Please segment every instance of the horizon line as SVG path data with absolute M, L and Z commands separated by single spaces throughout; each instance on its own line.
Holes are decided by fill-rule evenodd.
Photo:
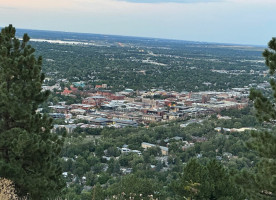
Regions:
M 170 40 L 174 41 L 191 42 L 198 43 L 217 44 L 221 44 L 230 46 L 233 45 L 244 46 L 263 47 L 267 47 L 266 45 L 254 44 L 250 44 L 232 43 L 214 42 L 202 41 L 186 40 L 182 39 L 168 38 L 162 38 L 156 37 L 142 36 L 124 35 L 110 34 L 100 33 L 82 32 L 69 31 L 53 30 L 36 29 L 22 28 L 16 28 L 16 30 L 24 30 L 39 31 L 52 32 L 67 33 L 71 33 L 93 35 L 97 35 L 112 36 L 127 37 L 132 38 L 130 37 L 137 38 L 152 39 L 152 40 L 156 39 L 163 40 Z M 0 26 L 1 29 L 5 27 Z M 44 39 L 42 38 L 36 38 L 39 39 Z

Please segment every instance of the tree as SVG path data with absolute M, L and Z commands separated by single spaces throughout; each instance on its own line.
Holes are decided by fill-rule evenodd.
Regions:
M 214 199 L 212 200 L 219 199 L 236 199 L 245 199 L 230 177 L 228 171 L 224 168 L 222 164 L 215 160 L 212 160 L 207 163 L 208 178 L 209 187 L 209 199 Z
M 229 174 L 225 168 L 221 164 L 214 160 L 208 161 L 206 167 L 198 162 L 196 159 L 191 159 L 184 168 L 183 173 L 180 178 L 180 180 L 172 184 L 173 189 L 180 198 L 185 197 L 189 197 L 192 199 L 208 199 L 212 200 L 227 199 L 243 199 L 238 188 L 236 187 L 231 179 Z
M 34 54 L 35 50 L 28 43 L 30 39 L 28 35 L 24 34 L 22 43 L 15 36 L 16 29 L 11 25 L 1 30 L 0 36 L 0 176 L 9 179 L 14 182 L 17 193 L 21 196 L 28 195 L 32 199 L 45 199 L 48 197 L 55 197 L 64 186 L 64 182 L 62 178 L 59 156 L 63 142 L 56 134 L 51 133 L 52 125 L 52 120 L 47 116 L 36 113 L 38 106 L 46 100 L 49 94 L 49 91 L 42 92 L 42 84 L 45 76 L 41 73 L 42 57 L 36 58 Z
M 92 194 L 92 200 L 103 200 L 105 199 L 105 195 L 103 190 L 100 184 L 98 183 L 93 187 Z
M 247 146 L 252 150 L 256 151 L 260 157 L 260 160 L 255 169 L 251 171 L 243 171 L 240 176 L 237 177 L 237 181 L 242 187 L 244 191 L 247 195 L 253 199 L 276 199 L 276 132 L 267 130 L 268 131 L 253 131 L 251 134 L 251 140 L 249 141 Z M 256 115 L 260 121 L 265 122 L 270 122 L 276 119 L 276 110 L 275 106 L 276 96 L 276 83 L 274 79 L 271 79 L 270 84 L 272 88 L 273 93 L 273 97 L 268 97 L 264 96 L 261 92 L 252 89 L 250 95 L 250 99 L 254 102 L 254 106 L 256 110 Z M 265 58 L 265 63 L 268 67 L 271 75 L 275 75 L 276 65 L 276 38 L 272 38 L 272 39 L 268 44 L 268 48 L 262 53 Z
M 123 193 L 124 198 L 121 199 L 132 199 L 137 200 L 144 199 L 149 200 L 151 195 L 154 199 L 160 195 L 160 187 L 156 181 L 151 179 L 145 178 L 141 178 L 136 175 L 132 174 L 125 176 L 118 181 L 120 182 L 115 183 L 108 188 L 109 197 L 114 195 L 120 198 Z
M 198 199 L 203 199 L 205 195 L 206 197 L 205 191 L 209 191 L 209 187 L 206 168 L 199 163 L 196 159 L 191 159 L 184 168 L 183 173 L 180 178 L 179 181 L 175 182 L 172 187 L 176 194 L 180 196 L 181 197 L 190 197 Z M 192 184 L 196 184 L 196 187 L 192 191 L 190 190 L 184 189 L 190 186 Z M 198 192 L 194 192 L 195 189 Z

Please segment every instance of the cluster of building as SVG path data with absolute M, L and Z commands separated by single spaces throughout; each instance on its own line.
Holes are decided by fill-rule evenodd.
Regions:
M 50 115 L 54 118 L 64 119 L 73 125 L 75 120 L 82 120 L 87 123 L 81 125 L 87 128 L 104 127 L 106 126 L 119 128 L 129 126 L 137 126 L 140 124 L 148 124 L 154 122 L 162 122 L 179 119 L 196 118 L 201 116 L 205 116 L 220 112 L 221 110 L 233 108 L 240 109 L 248 105 L 249 88 L 234 88 L 231 90 L 224 92 L 207 91 L 201 92 L 179 92 L 159 90 L 143 91 L 135 91 L 131 89 L 127 89 L 123 91 L 114 93 L 108 90 L 104 90 L 102 86 L 100 88 L 93 91 L 81 91 L 82 103 L 76 104 L 66 105 L 66 102 L 60 102 L 56 105 L 49 106 L 51 110 Z M 78 92 L 78 89 L 73 86 L 69 89 L 67 88 L 60 94 L 65 95 L 74 95 L 74 93 Z

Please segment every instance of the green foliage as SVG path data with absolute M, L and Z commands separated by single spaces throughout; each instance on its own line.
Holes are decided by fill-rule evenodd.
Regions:
M 253 131 L 251 139 L 248 143 L 248 147 L 258 153 L 260 157 L 260 161 L 254 169 L 250 170 L 246 170 L 242 171 L 241 175 L 236 177 L 236 181 L 240 184 L 247 195 L 253 199 L 275 199 L 276 197 L 276 132 L 272 129 L 273 130 L 257 131 Z M 259 120 L 267 123 L 270 122 L 276 118 L 275 104 L 276 96 L 276 82 L 272 79 L 270 83 L 272 88 L 273 98 L 268 97 L 264 96 L 260 91 L 251 90 L 250 99 L 254 101 L 254 106 L 257 112 L 257 116 Z M 276 39 L 272 37 L 272 40 L 268 44 L 269 49 L 267 49 L 262 53 L 265 58 L 265 62 L 269 69 L 271 75 L 275 74 L 276 64 Z
M 115 160 L 113 158 L 109 161 L 108 165 L 108 169 L 107 171 L 111 174 L 119 174 L 120 172 L 120 165 L 119 161 Z
M 268 67 L 271 75 L 273 75 L 275 73 L 276 65 L 276 61 L 275 63 L 276 59 L 275 55 L 276 47 L 276 39 L 275 37 L 271 39 L 268 44 L 269 49 L 265 49 L 264 53 L 263 51 L 263 55 L 265 58 L 265 63 Z
M 172 186 L 173 190 L 175 191 L 179 198 L 187 197 L 191 197 L 191 199 L 210 199 L 214 200 L 219 199 L 223 200 L 224 199 L 243 199 L 238 190 L 231 179 L 229 174 L 227 170 L 218 162 L 214 160 L 208 161 L 206 166 L 199 163 L 196 159 L 191 159 L 184 168 L 183 173 L 178 181 L 173 183 Z
M 220 173 L 228 176 L 221 176 L 221 181 L 213 180 L 215 186 L 217 184 L 223 189 L 223 182 L 228 180 L 230 171 L 232 176 L 241 169 L 253 167 L 258 160 L 255 153 L 249 150 L 244 143 L 250 138 L 249 132 L 238 133 L 238 132 L 228 133 L 230 132 L 219 133 L 213 129 L 217 126 L 231 128 L 238 122 L 243 127 L 251 126 L 255 127 L 259 125 L 252 114 L 252 107 L 240 110 L 233 110 L 223 111 L 223 114 L 231 117 L 231 120 L 219 120 L 215 118 L 208 119 L 201 123 L 193 123 L 184 128 L 178 127 L 184 121 L 174 122 L 165 124 L 157 124 L 152 127 L 126 128 L 122 129 L 106 128 L 94 131 L 99 131 L 101 135 L 91 135 L 87 131 L 85 137 L 68 135 L 61 155 L 70 159 L 63 159 L 63 170 L 72 174 L 65 179 L 72 185 L 79 185 L 80 183 L 74 179 L 85 176 L 87 181 L 79 186 L 93 186 L 97 183 L 101 183 L 106 198 L 111 195 L 106 194 L 113 185 L 119 183 L 122 177 L 126 176 L 124 170 L 131 168 L 131 173 L 137 177 L 144 179 L 154 180 L 159 186 L 162 198 L 173 198 L 175 194 L 170 186 L 172 182 L 178 180 L 179 174 L 183 172 L 184 162 L 188 162 L 192 158 L 194 158 L 199 155 L 198 161 L 209 174 L 207 167 L 201 163 L 208 163 L 208 160 L 213 160 L 217 156 L 221 158 L 221 162 L 225 168 L 221 169 L 214 164 L 213 168 L 217 171 L 223 171 Z M 167 161 L 160 154 L 160 148 L 156 147 L 145 150 L 141 147 L 141 142 L 145 141 L 163 146 L 167 146 L 165 140 L 179 135 L 184 140 L 195 143 L 195 145 L 183 151 L 182 146 L 185 144 L 180 140 L 169 140 L 169 155 Z M 197 172 L 192 171 L 198 167 L 191 167 L 190 174 L 185 173 L 188 178 L 181 190 L 184 190 L 182 197 L 194 197 L 199 195 L 199 191 L 200 183 L 192 179 Z M 141 150 L 142 156 L 135 153 L 124 153 L 120 154 L 117 147 L 121 148 L 126 143 L 130 149 Z M 192 136 L 200 136 L 204 137 L 208 140 L 200 143 L 193 140 Z M 216 196 L 219 190 L 210 186 L 206 183 L 207 190 L 212 191 Z M 81 197 L 78 187 L 72 187 L 71 193 L 75 191 L 77 196 L 76 199 Z M 227 193 L 227 200 L 235 197 Z M 216 177 L 216 173 L 210 170 L 210 175 Z M 109 161 L 101 156 L 111 156 Z M 206 181 L 213 179 L 210 176 Z M 114 196 L 119 194 L 111 192 Z M 209 193 L 204 195 L 210 197 Z M 203 178 L 207 179 L 204 174 Z M 120 198 L 124 199 L 121 195 Z
M 34 55 L 35 49 L 28 45 L 29 37 L 26 33 L 21 43 L 15 36 L 15 28 L 11 26 L 2 29 L 0 36 L 0 177 L 5 177 L 13 181 L 19 195 L 24 195 L 28 194 L 32 199 L 45 199 L 49 197 L 54 197 L 60 192 L 64 185 L 62 177 L 59 156 L 63 142 L 57 135 L 51 133 L 52 124 L 52 120 L 45 115 L 37 114 L 36 111 L 39 105 L 46 100 L 49 95 L 49 91 L 43 92 L 41 86 L 45 76 L 41 73 L 42 57 L 36 59 Z
M 92 200 L 103 200 L 105 199 L 105 195 L 103 190 L 99 183 L 98 183 L 93 187 L 92 194 Z
M 138 177 L 134 175 L 128 175 L 119 180 L 119 182 L 112 185 L 108 190 L 108 194 L 111 196 L 115 195 L 115 196 L 119 197 L 123 197 L 125 199 L 130 199 L 130 197 L 134 197 L 132 199 L 138 200 L 143 199 L 147 200 L 151 198 L 151 195 L 155 198 L 160 196 L 160 189 L 155 181 L 150 179 L 142 178 Z
M 255 169 L 251 170 L 243 170 L 240 176 L 236 178 L 237 183 L 241 185 L 244 191 L 253 199 L 275 199 L 276 197 L 275 190 L 276 192 L 276 153 L 276 136 L 275 132 L 268 131 L 260 132 L 254 131 L 256 132 L 252 132 L 252 138 L 248 145 L 249 148 L 256 151 L 261 158 L 260 162 L 257 165 Z

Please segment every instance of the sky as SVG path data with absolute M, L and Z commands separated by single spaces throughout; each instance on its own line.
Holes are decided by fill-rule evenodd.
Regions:
M 74 32 L 134 36 L 185 40 L 192 41 L 243 44 L 266 45 L 271 38 L 276 36 L 276 0 L 0 0 L 0 28 L 12 24 L 17 28 Z

